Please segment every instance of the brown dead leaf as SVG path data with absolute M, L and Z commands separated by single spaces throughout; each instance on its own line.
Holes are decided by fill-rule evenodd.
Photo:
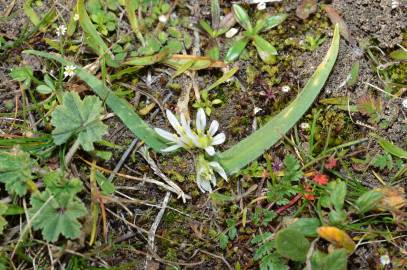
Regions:
M 334 25 L 338 24 L 339 26 L 341 36 L 347 40 L 348 42 L 352 42 L 351 37 L 350 31 L 346 23 L 343 19 L 331 5 L 326 5 L 324 8 L 330 20 Z
M 335 227 L 331 226 L 322 226 L 317 229 L 317 231 L 318 235 L 338 247 L 342 247 L 346 249 L 349 253 L 353 252 L 356 246 L 354 242 L 350 236 L 344 231 Z
M 88 91 L 90 91 L 90 88 L 85 84 L 80 84 L 73 82 L 67 82 L 65 83 L 64 84 L 64 88 L 74 92 L 80 93 Z
M 297 4 L 296 15 L 298 17 L 304 20 L 308 18 L 311 14 L 316 12 L 317 10 L 317 0 L 302 0 Z
M 407 206 L 407 201 L 405 192 L 403 188 L 401 187 L 386 187 L 382 188 L 375 189 L 383 193 L 383 195 L 382 199 L 379 203 L 378 208 L 380 210 L 399 210 Z

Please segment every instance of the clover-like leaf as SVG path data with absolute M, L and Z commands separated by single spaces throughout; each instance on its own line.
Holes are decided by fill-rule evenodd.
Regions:
M 77 238 L 80 234 L 81 224 L 77 219 L 86 215 L 87 211 L 83 203 L 79 199 L 68 192 L 63 192 L 53 195 L 50 190 L 47 190 L 33 195 L 30 201 L 32 206 L 29 210 L 29 215 L 31 216 L 33 228 L 37 230 L 41 229 L 43 237 L 45 240 L 53 242 L 57 241 L 60 234 L 64 235 L 66 238 L 73 239 Z
M 102 136 L 107 133 L 107 126 L 101 122 L 102 103 L 99 98 L 95 96 L 86 96 L 82 101 L 76 92 L 68 92 L 63 95 L 63 100 L 62 104 L 58 106 L 52 114 L 51 124 L 56 127 L 52 133 L 55 144 L 60 145 L 68 141 L 71 137 L 76 136 L 80 144 L 84 150 L 89 151 L 95 150 L 94 149 L 93 143 L 102 139 Z
M 16 194 L 20 196 L 24 196 L 27 191 L 27 182 L 32 180 L 32 170 L 33 162 L 30 158 L 29 154 L 21 150 L 17 146 L 10 151 L 4 152 L 0 151 L 0 182 L 4 183 L 6 189 L 9 193 Z

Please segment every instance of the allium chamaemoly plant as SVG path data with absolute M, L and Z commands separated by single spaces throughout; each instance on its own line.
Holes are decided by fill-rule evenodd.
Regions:
M 186 118 L 184 114 L 180 113 L 180 119 L 179 121 L 171 111 L 166 110 L 167 119 L 176 132 L 177 133 L 171 133 L 159 128 L 155 128 L 156 133 L 169 142 L 170 146 L 162 150 L 162 152 L 170 152 L 182 148 L 187 150 L 197 148 L 204 150 L 209 156 L 215 156 L 215 151 L 214 147 L 221 144 L 226 140 L 224 132 L 215 135 L 219 127 L 219 122 L 215 120 L 211 122 L 210 126 L 206 130 L 206 116 L 204 110 L 199 108 L 196 117 L 195 127 L 191 129 L 191 123 Z M 195 164 L 197 176 L 197 185 L 202 192 L 212 192 L 212 186 L 216 186 L 216 179 L 215 172 L 216 172 L 227 181 L 226 173 L 219 163 L 215 161 L 208 161 L 205 157 L 203 153 L 200 153 Z
M 303 89 L 294 100 L 283 110 L 275 116 L 270 119 L 266 124 L 251 135 L 226 151 L 215 155 L 215 159 L 223 168 L 228 175 L 234 174 L 261 155 L 268 149 L 274 145 L 288 131 L 293 127 L 309 108 L 312 104 L 327 80 L 336 60 L 339 49 L 339 26 L 336 25 L 331 45 L 325 57 Z M 76 75 L 86 82 L 96 94 L 103 99 L 106 103 L 120 118 L 123 122 L 133 133 L 156 151 L 161 151 L 169 146 L 159 140 L 159 135 L 142 120 L 139 116 L 124 99 L 118 97 L 99 80 L 83 68 L 76 64 Z M 39 56 L 57 61 L 65 65 L 73 65 L 75 64 L 58 55 L 30 50 L 24 53 Z
M 277 51 L 275 47 L 266 40 L 260 36 L 261 33 L 281 24 L 287 17 L 287 14 L 283 13 L 263 19 L 257 21 L 254 27 L 253 26 L 248 15 L 244 9 L 237 4 L 233 4 L 233 12 L 235 17 L 237 21 L 245 30 L 242 37 L 234 41 L 227 53 L 225 59 L 226 62 L 231 62 L 237 59 L 251 40 L 254 46 L 255 46 L 260 57 L 265 63 L 270 63 L 274 55 L 277 55 Z

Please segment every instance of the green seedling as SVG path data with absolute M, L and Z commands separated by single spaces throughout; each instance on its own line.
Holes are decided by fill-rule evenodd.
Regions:
M 222 100 L 216 98 L 212 100 L 209 99 L 208 93 L 207 91 L 203 91 L 199 94 L 201 95 L 201 100 L 197 101 L 193 104 L 193 107 L 198 109 L 200 108 L 204 109 L 205 112 L 209 117 L 211 113 L 214 105 L 218 105 L 222 103 Z
M 277 55 L 277 51 L 275 47 L 266 40 L 260 36 L 261 33 L 279 25 L 287 18 L 287 14 L 284 13 L 269 17 L 265 19 L 261 19 L 257 21 L 254 27 L 253 26 L 248 15 L 244 9 L 237 4 L 233 4 L 233 10 L 236 20 L 245 30 L 243 33 L 243 37 L 235 41 L 230 48 L 227 53 L 225 59 L 226 62 L 232 62 L 238 58 L 245 48 L 250 41 L 255 46 L 260 57 L 265 63 L 271 63 L 275 55 Z
M 211 25 L 205 20 L 200 20 L 199 23 L 201 27 L 210 37 L 209 42 L 209 46 L 207 50 L 207 55 L 213 59 L 218 60 L 220 56 L 220 51 L 219 44 L 217 38 L 225 33 L 232 27 L 235 22 L 232 14 L 227 14 L 221 22 L 220 19 L 220 8 L 218 0 L 211 0 L 211 11 L 212 21 Z
M 302 49 L 312 51 L 316 50 L 319 47 L 325 42 L 326 38 L 324 35 L 315 35 L 317 36 L 310 35 L 306 35 L 305 40 L 301 46 Z
M 56 88 L 55 83 L 52 79 L 47 73 L 44 77 L 44 82 L 45 84 L 38 85 L 36 88 L 36 91 L 41 94 L 47 95 L 52 93 L 55 92 L 56 92 Z

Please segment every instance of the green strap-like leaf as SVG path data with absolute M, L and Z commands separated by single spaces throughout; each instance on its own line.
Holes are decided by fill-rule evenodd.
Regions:
M 252 31 L 252 25 L 249 17 L 245 10 L 240 6 L 238 4 L 234 4 L 233 7 L 233 9 L 234 15 L 238 23 L 246 30 L 250 32 Z
M 324 85 L 333 67 L 337 57 L 339 48 L 339 29 L 336 25 L 331 46 L 324 59 L 315 72 L 302 91 L 292 103 L 269 121 L 261 128 L 248 137 L 226 151 L 218 154 L 217 159 L 229 175 L 237 172 L 243 167 L 261 155 L 278 141 L 286 132 L 290 130 L 309 108 L 313 103 L 315 99 Z
M 272 56 L 277 55 L 277 51 L 275 47 L 266 40 L 261 37 L 257 35 L 253 37 L 253 43 L 255 46 L 261 59 L 266 63 L 270 64 L 272 60 Z
M 262 29 L 259 31 L 266 31 L 276 26 L 277 26 L 283 22 L 288 16 L 286 13 L 281 13 L 283 14 L 278 14 L 274 16 L 268 17 L 266 20 L 266 22 Z
M 229 49 L 225 57 L 225 61 L 227 62 L 231 62 L 237 59 L 241 53 L 242 53 L 246 46 L 249 41 L 249 39 L 247 38 L 242 38 L 242 39 L 234 41 L 234 42 L 230 48 Z
M 125 100 L 116 96 L 113 92 L 94 76 L 84 69 L 65 59 L 58 55 L 32 50 L 28 50 L 23 53 L 35 55 L 54 60 L 64 65 L 72 65 L 76 66 L 76 74 L 91 87 L 94 92 L 100 97 L 135 135 L 156 151 L 158 151 L 167 146 L 158 137 L 154 130 L 148 126 L 148 124 L 142 120 L 138 114 L 134 112 L 134 110 L 129 103 Z

